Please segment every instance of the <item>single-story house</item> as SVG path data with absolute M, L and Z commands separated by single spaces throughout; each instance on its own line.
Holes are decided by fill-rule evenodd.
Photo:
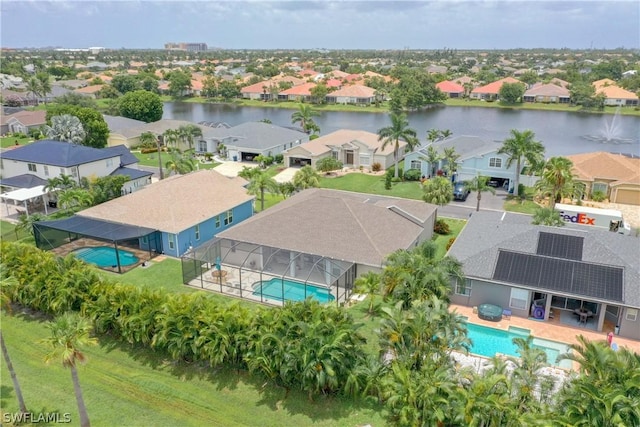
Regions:
M 512 316 L 531 317 L 543 322 L 552 319 L 571 326 L 578 326 L 599 331 L 613 331 L 626 338 L 640 340 L 640 246 L 637 238 L 607 231 L 579 226 L 552 227 L 532 225 L 530 216 L 516 213 L 482 211 L 473 213 L 447 254 L 462 263 L 465 280 L 452 282 L 451 303 L 474 307 L 487 303 L 496 305 L 510 311 Z
M 564 103 L 568 104 L 570 101 L 570 93 L 567 88 L 553 84 L 536 84 L 525 92 L 523 96 L 523 101 L 526 102 L 559 103 Z
M 119 116 L 114 116 L 103 114 L 103 117 L 108 127 L 110 132 L 108 137 L 107 144 L 110 147 L 121 145 L 130 148 L 135 147 L 139 142 L 139 138 L 142 132 L 140 129 L 147 124 L 143 121 L 137 120 Z
M 345 166 L 357 168 L 361 166 L 370 170 L 374 163 L 379 163 L 382 169 L 386 169 L 394 165 L 394 144 L 389 144 L 382 150 L 383 142 L 378 140 L 378 134 L 365 131 L 343 129 L 328 134 L 289 149 L 284 152 L 284 164 L 290 166 L 303 166 L 308 164 L 315 167 L 318 160 L 331 156 L 343 163 Z M 404 155 L 405 141 L 400 141 L 400 153 Z
M 507 77 L 491 83 L 486 85 L 474 88 L 471 92 L 470 97 L 472 99 L 493 100 L 497 100 L 499 97 L 499 92 L 501 88 L 504 83 L 521 83 L 520 81 L 512 77 Z
M 586 193 L 589 197 L 596 191 L 601 191 L 613 203 L 636 205 L 640 206 L 640 158 L 605 152 L 594 152 L 565 156 L 574 163 L 572 170 L 576 180 L 585 184 L 586 188 Z
M 596 94 L 600 94 L 604 95 L 605 99 L 604 103 L 608 106 L 639 106 L 639 99 L 637 95 L 632 92 L 615 85 L 610 86 L 603 86 L 596 89 Z
M 272 99 L 272 92 L 271 87 L 278 88 L 278 84 L 271 81 L 264 81 L 257 83 L 240 88 L 242 98 L 244 99 L 261 100 L 266 101 Z
M 376 90 L 366 86 L 356 84 L 345 86 L 328 94 L 325 99 L 328 103 L 345 104 L 368 105 L 374 103 Z
M 311 82 L 307 82 L 292 87 L 288 89 L 278 92 L 278 100 L 287 101 L 310 101 L 312 97 L 311 94 L 311 89 L 315 88 L 318 84 Z
M 32 111 L 24 110 L 8 115 L 3 114 L 0 118 L 0 134 L 5 135 L 8 133 L 21 133 L 28 135 L 31 130 L 38 129 L 46 124 L 46 110 L 40 110 Z
M 445 94 L 450 98 L 461 98 L 464 94 L 464 87 L 457 83 L 450 81 L 443 81 L 436 84 L 435 87 Z
M 245 220 L 253 215 L 253 196 L 248 195 L 245 186 L 247 182 L 241 178 L 228 178 L 212 170 L 203 170 L 183 175 L 175 175 L 148 186 L 141 190 L 76 213 L 77 217 L 122 224 L 159 231 L 162 251 L 166 255 L 177 257 L 209 240 L 222 231 Z M 146 249 L 146 242 L 140 240 L 140 249 Z
M 130 148 L 136 147 L 140 142 L 139 137 L 144 133 L 149 132 L 160 137 L 168 130 L 178 130 L 181 126 L 192 125 L 197 125 L 202 131 L 202 136 L 194 140 L 193 148 L 197 150 L 199 146 L 206 145 L 211 145 L 214 137 L 209 126 L 202 125 L 183 120 L 165 119 L 150 123 L 146 123 L 122 118 L 113 118 L 105 116 L 105 120 L 107 123 L 111 132 L 108 139 L 108 146 L 124 145 Z M 189 148 L 184 141 L 180 140 L 176 144 L 179 149 L 184 150 Z
M 512 189 L 516 171 L 514 163 L 507 169 L 508 154 L 497 154 L 503 143 L 491 141 L 486 141 L 476 136 L 461 135 L 435 142 L 422 147 L 406 155 L 404 159 L 404 170 L 413 169 L 419 169 L 422 176 L 429 177 L 435 176 L 439 170 L 445 170 L 446 161 L 440 159 L 436 164 L 430 164 L 426 157 L 429 145 L 433 145 L 442 157 L 445 149 L 454 148 L 456 153 L 460 155 L 457 165 L 456 181 L 463 181 L 470 180 L 477 176 L 486 176 L 499 185 Z M 529 185 L 533 185 L 535 177 L 520 176 L 520 182 Z
M 272 156 L 282 153 L 286 150 L 305 142 L 309 140 L 309 135 L 303 132 L 262 122 L 248 122 L 229 128 L 208 128 L 206 140 L 201 141 L 195 145 L 196 152 L 217 152 L 220 144 L 225 145 L 228 158 L 238 161 L 252 161 L 257 155 Z
M 254 287 L 257 284 L 276 281 L 276 289 L 283 278 L 304 293 L 308 292 L 331 293 L 329 300 L 342 303 L 352 294 L 355 278 L 369 271 L 380 272 L 387 256 L 399 249 L 412 249 L 425 240 L 431 239 L 437 212 L 436 206 L 413 200 L 325 189 L 308 189 L 296 194 L 271 208 L 217 235 L 215 239 L 183 257 L 183 275 L 186 284 L 220 291 L 263 302 L 281 304 L 284 298 L 269 298 Z M 220 280 L 223 273 L 227 280 Z

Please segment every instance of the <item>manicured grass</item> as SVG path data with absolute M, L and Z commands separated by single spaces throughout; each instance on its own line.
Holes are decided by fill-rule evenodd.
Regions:
M 16 231 L 16 225 L 13 223 L 5 221 L 0 221 L 0 232 L 1 240 L 9 242 L 21 240 L 25 239 L 29 239 L 33 240 L 33 238 L 28 232 L 24 230 L 20 230 Z
M 264 209 L 266 210 L 271 207 L 283 201 L 284 200 L 282 196 L 278 194 L 265 193 L 265 198 Z M 254 208 L 256 213 L 261 212 L 261 204 L 260 200 L 256 199 L 254 203 Z
M 2 148 L 6 148 L 16 146 L 16 140 L 20 146 L 25 145 L 34 141 L 34 139 L 30 137 L 16 137 L 10 136 L 12 137 L 0 137 L 0 147 Z
M 449 226 L 450 230 L 450 233 L 446 235 L 442 235 L 434 233 L 433 239 L 437 246 L 436 259 L 443 258 L 446 254 L 447 250 L 446 246 L 447 246 L 451 238 L 456 238 L 460 233 L 466 224 L 466 221 L 464 220 L 449 218 L 439 217 L 439 219 L 443 219 Z
M 504 210 L 506 211 L 515 212 L 533 215 L 540 206 L 534 202 L 530 200 L 518 200 L 514 198 L 509 198 L 504 204 Z
M 177 363 L 147 349 L 120 343 L 106 337 L 100 337 L 99 346 L 86 348 L 87 363 L 78 367 L 79 378 L 90 419 L 93 426 L 215 426 L 353 426 L 370 424 L 376 426 L 386 425 L 379 405 L 334 397 L 320 397 L 311 403 L 305 394 L 293 390 L 288 392 L 261 378 L 253 377 L 242 371 L 209 368 L 196 364 Z M 17 313 L 12 317 L 2 316 L 3 333 L 28 409 L 34 413 L 58 411 L 71 414 L 71 427 L 80 424 L 69 370 L 56 360 L 48 365 L 43 362 L 48 349 L 38 341 L 50 335 L 41 319 Z M 14 413 L 18 410 L 15 394 L 3 359 L 0 373 L 4 379 L 1 391 L 2 412 Z
M 158 161 L 158 152 L 146 153 L 144 154 L 136 151 L 131 153 L 139 160 L 139 164 L 144 166 L 155 167 L 157 168 L 159 164 Z M 199 169 L 211 169 L 219 165 L 220 163 L 213 162 L 207 163 L 202 163 L 198 162 Z M 170 154 L 165 152 L 161 153 L 161 157 L 163 168 L 168 160 L 170 160 Z
M 364 173 L 359 173 L 355 172 L 338 177 L 322 177 L 320 181 L 320 187 L 341 190 L 398 197 L 421 200 L 423 192 L 419 182 L 413 181 L 393 183 L 390 191 L 385 189 L 384 175 L 372 175 Z
M 182 276 L 181 261 L 171 258 L 166 258 L 161 261 L 152 261 L 148 267 L 144 268 L 139 266 L 123 274 L 119 274 L 102 270 L 98 270 L 100 274 L 109 279 L 115 281 L 125 284 L 130 284 L 140 286 L 146 286 L 155 289 L 164 289 L 171 292 L 192 292 L 193 289 L 184 285 Z

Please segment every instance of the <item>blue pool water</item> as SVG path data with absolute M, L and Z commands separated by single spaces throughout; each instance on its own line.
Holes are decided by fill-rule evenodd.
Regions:
M 498 353 L 510 356 L 519 357 L 516 346 L 513 342 L 513 339 L 518 337 L 525 338 L 530 335 L 529 330 L 511 327 L 508 331 L 492 328 L 470 323 L 467 323 L 467 335 L 472 342 L 471 353 L 487 357 L 492 357 Z M 568 351 L 568 347 L 561 343 L 540 339 L 534 337 L 533 346 L 542 349 L 547 355 L 547 362 L 551 365 L 566 367 L 567 364 L 570 368 L 571 361 L 556 362 L 558 356 Z
M 305 284 L 298 282 L 273 278 L 272 280 L 260 282 L 254 285 L 253 295 L 258 296 L 262 295 L 263 297 L 280 301 L 302 301 L 310 297 L 317 300 L 323 304 L 332 301 L 336 298 L 331 294 L 329 289 L 318 287 L 308 284 L 305 291 Z
M 99 247 L 88 247 L 75 250 L 74 253 L 78 258 L 86 262 L 102 267 L 112 267 L 117 265 L 116 254 L 115 248 L 106 246 Z M 118 251 L 118 257 L 121 266 L 128 266 L 136 263 L 140 260 L 131 252 L 120 249 Z

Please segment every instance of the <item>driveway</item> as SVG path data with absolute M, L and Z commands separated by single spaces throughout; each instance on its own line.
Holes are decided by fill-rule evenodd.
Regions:
M 293 177 L 298 170 L 301 170 L 298 168 L 289 167 L 284 170 L 276 175 L 275 177 L 274 175 L 274 180 L 279 183 L 283 183 L 292 181 Z
M 251 168 L 257 166 L 257 163 L 243 162 L 237 162 L 229 161 L 220 164 L 213 169 L 217 172 L 228 177 L 236 177 L 241 170 L 246 166 Z
M 496 192 L 495 195 L 488 192 L 481 193 L 480 210 L 494 210 L 503 211 L 507 195 L 507 191 L 501 188 L 495 188 Z M 465 201 L 461 201 L 453 200 L 450 204 L 454 206 L 462 206 L 471 208 L 475 210 L 477 203 L 477 192 L 470 193 Z

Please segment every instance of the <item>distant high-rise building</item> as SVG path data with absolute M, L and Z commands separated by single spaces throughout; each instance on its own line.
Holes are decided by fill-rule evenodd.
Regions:
M 196 52 L 203 52 L 208 50 L 208 47 L 206 43 L 185 43 L 187 42 L 175 43 L 172 42 L 164 44 L 164 48 L 168 50 L 180 50 Z

